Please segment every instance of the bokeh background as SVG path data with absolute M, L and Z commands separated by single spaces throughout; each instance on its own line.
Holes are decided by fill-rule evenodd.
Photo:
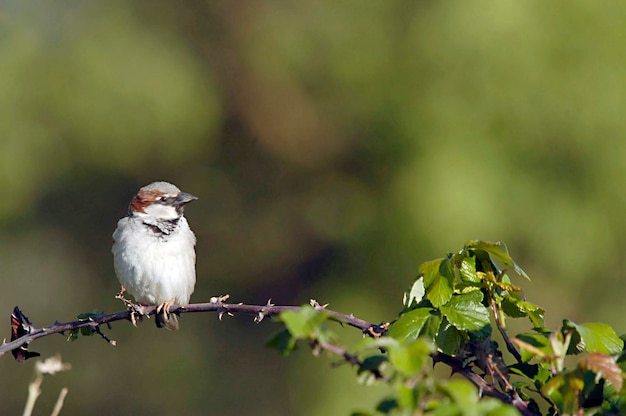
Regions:
M 376 322 L 392 319 L 401 307 L 402 291 L 412 282 L 420 263 L 459 249 L 469 239 L 503 240 L 534 281 L 522 283 L 529 299 L 548 309 L 547 324 L 558 328 L 562 319 L 608 322 L 620 333 L 626 332 L 622 255 L 626 242 L 626 139 L 625 4 L 576 1 L 369 1 L 223 1 L 4 2 L 0 3 L 0 312 L 4 314 L 0 335 L 8 339 L 10 310 L 18 304 L 37 326 L 74 319 L 79 312 L 121 310 L 110 250 L 112 232 L 136 189 L 154 180 L 168 180 L 201 199 L 188 207 L 187 216 L 198 237 L 198 281 L 192 302 L 227 293 L 239 303 L 303 304 L 313 297 L 337 310 Z M 313 358 L 305 348 L 286 359 L 263 346 L 278 325 L 240 316 L 220 322 L 214 314 L 184 315 L 178 333 L 157 330 L 151 321 L 136 328 L 119 321 L 108 334 L 119 342 L 114 348 L 95 336 L 68 343 L 60 336 L 42 338 L 31 347 L 45 356 L 61 353 L 73 370 L 46 379 L 35 414 L 48 414 L 61 386 L 70 388 L 63 415 L 104 414 L 338 415 L 372 407 L 387 391 L 357 385 L 350 367 L 331 368 L 328 358 Z M 0 361 L 0 406 L 4 415 L 21 412 L 33 363 L 20 364 L 5 356 Z M 351 340 L 360 338 L 356 330 L 335 328 Z

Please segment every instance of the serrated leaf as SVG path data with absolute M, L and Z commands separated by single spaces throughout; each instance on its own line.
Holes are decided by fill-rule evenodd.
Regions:
M 459 273 L 462 281 L 474 283 L 478 283 L 482 280 L 479 277 L 476 272 L 476 260 L 475 256 L 468 256 L 470 257 L 465 257 L 462 261 L 459 269 Z
M 477 331 L 489 326 L 489 312 L 481 302 L 483 297 L 482 292 L 478 291 L 474 291 L 469 293 L 453 296 L 451 300 L 445 305 L 440 308 L 441 311 L 451 324 L 461 331 Z
M 441 264 L 444 259 L 438 259 L 428 262 L 424 263 L 420 265 L 419 270 L 420 276 L 422 276 L 424 280 L 424 284 L 427 289 L 438 274 L 439 276 L 439 269 Z
M 518 297 L 511 293 L 509 293 L 504 296 L 502 303 L 502 308 L 506 315 L 515 318 L 524 317 L 528 317 L 535 328 L 540 328 L 544 326 L 544 320 L 545 310 L 542 308 L 536 305 L 518 298 Z
M 437 348 L 442 352 L 449 355 L 455 356 L 459 351 L 463 338 L 462 334 L 444 318 L 442 321 L 435 340 Z
M 424 282 L 423 277 L 419 277 L 413 284 L 410 289 L 406 291 L 403 298 L 403 302 L 404 306 L 408 309 L 418 304 L 423 299 L 425 292 Z
M 438 326 L 442 316 L 436 314 L 432 308 L 427 308 L 423 307 L 421 308 L 414 309 L 401 315 L 390 327 L 387 333 L 387 336 L 400 340 L 413 341 L 422 335 L 426 335 L 435 336 L 428 333 L 424 334 L 434 325 Z
M 514 318 L 519 318 L 527 316 L 527 312 L 522 309 L 519 305 L 519 299 L 516 298 L 510 295 L 505 295 L 502 301 L 501 306 L 502 304 L 502 309 L 507 316 Z
M 315 332 L 328 317 L 328 314 L 323 311 L 317 310 L 305 303 L 298 311 L 287 311 L 280 314 L 278 319 L 283 322 L 291 334 L 298 339 L 305 339 L 310 337 Z
M 574 329 L 579 337 L 572 336 L 572 342 L 578 351 L 597 352 L 603 353 L 611 355 L 620 353 L 624 346 L 623 340 L 618 337 L 612 327 L 603 323 L 591 323 L 577 324 L 569 320 L 564 320 L 563 325 L 564 332 L 570 329 Z
M 453 293 L 454 271 L 450 259 L 445 259 L 439 263 L 438 273 L 434 277 L 429 287 L 428 288 L 426 297 L 435 307 L 439 307 L 448 302 L 451 298 Z
M 535 328 L 542 328 L 545 326 L 545 322 L 544 318 L 545 314 L 545 310 L 539 306 L 523 301 L 519 305 L 526 311 L 531 322 Z
M 478 240 L 472 240 L 465 244 L 465 250 L 482 250 L 492 255 L 506 265 L 512 267 L 521 276 L 529 280 L 530 280 L 529 276 L 517 264 L 511 257 L 505 244 L 501 241 L 493 242 Z

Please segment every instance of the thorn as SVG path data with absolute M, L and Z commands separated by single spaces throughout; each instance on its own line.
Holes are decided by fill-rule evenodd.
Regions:
M 329 303 L 322 305 L 318 304 L 320 303 L 314 299 L 310 299 L 310 304 L 313 308 L 317 310 L 321 310 L 326 309 L 329 305 Z
M 263 311 L 259 311 L 257 315 L 258 316 L 255 316 L 254 321 L 255 323 L 259 323 L 264 319 L 265 313 L 264 315 Z
M 230 298 L 230 297 L 229 293 L 225 295 L 215 296 L 210 298 L 210 303 L 219 305 L 218 306 L 218 319 L 221 321 L 224 315 L 230 316 L 234 316 L 234 314 L 229 311 L 228 310 L 224 305 L 223 307 L 223 302 Z
M 210 298 L 209 303 L 221 303 L 229 299 L 231 295 L 227 294 L 225 295 L 215 296 Z

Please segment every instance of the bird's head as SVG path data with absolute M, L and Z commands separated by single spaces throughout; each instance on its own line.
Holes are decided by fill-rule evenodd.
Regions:
M 167 182 L 158 181 L 160 182 L 154 182 L 141 188 L 133 198 L 129 206 L 129 214 L 142 217 L 151 217 L 162 220 L 173 220 L 179 218 L 183 215 L 184 206 L 188 203 L 198 198 L 182 191 L 174 185 Z

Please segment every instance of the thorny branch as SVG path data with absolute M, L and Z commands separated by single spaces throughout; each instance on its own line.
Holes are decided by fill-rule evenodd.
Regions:
M 64 323 L 57 322 L 46 327 L 36 328 L 16 305 L 11 318 L 13 336 L 11 342 L 3 342 L 0 346 L 0 358 L 10 350 L 19 362 L 39 354 L 28 350 L 28 346 L 32 341 L 45 336 L 88 328 L 112 345 L 116 344 L 114 340 L 109 339 L 100 329 L 101 325 L 126 319 L 135 325 L 138 311 L 132 307 L 119 312 L 89 316 L 88 318 Z M 300 310 L 300 306 L 281 306 L 272 304 L 270 300 L 266 305 L 255 305 L 224 303 L 229 295 L 212 298 L 210 302 L 185 305 L 172 305 L 169 312 L 176 314 L 204 312 L 217 312 L 220 319 L 225 315 L 232 316 L 237 313 L 252 315 L 257 323 L 268 317 L 276 316 L 283 312 Z M 434 363 L 441 362 L 450 367 L 454 373 L 460 374 L 479 388 L 481 396 L 490 396 L 515 406 L 523 416 L 535 415 L 515 391 L 507 393 L 498 390 L 470 368 L 463 365 L 462 359 L 441 353 L 433 353 L 432 358 Z M 359 329 L 366 336 L 377 337 L 385 335 L 390 323 L 374 324 L 356 317 L 327 309 L 326 305 L 322 305 L 311 299 L 311 304 L 315 309 L 324 310 L 331 320 Z M 313 349 L 322 349 L 339 356 L 349 364 L 360 366 L 364 363 L 341 347 L 331 344 L 317 341 L 312 344 Z M 140 322 L 143 316 L 150 316 L 156 313 L 158 306 L 141 306 Z M 389 379 L 378 370 L 369 370 L 375 378 L 385 380 Z
M 481 396 L 487 396 L 495 398 L 505 403 L 508 403 L 516 407 L 519 412 L 524 416 L 533 416 L 537 414 L 529 409 L 527 403 L 522 400 L 514 390 L 508 394 L 497 389 L 494 385 L 490 384 L 482 377 L 473 371 L 470 367 L 464 366 L 462 359 L 442 353 L 435 353 L 432 358 L 434 363 L 440 362 L 449 366 L 453 372 L 461 375 L 474 384 L 479 390 Z
M 326 342 L 314 341 L 311 346 L 315 355 L 319 354 L 319 350 L 324 350 L 332 354 L 339 356 L 346 362 L 354 366 L 361 368 L 364 363 L 357 356 L 350 353 L 345 349 L 339 346 Z M 387 376 L 382 373 L 379 369 L 373 368 L 374 369 L 369 369 L 369 371 L 375 379 L 386 381 L 391 380 Z
M 101 336 L 110 344 L 115 345 L 115 341 L 108 339 L 100 330 L 101 325 L 123 320 L 135 322 L 138 313 L 131 308 L 118 312 L 91 316 L 87 319 L 83 319 L 64 323 L 58 321 L 51 325 L 40 328 L 35 327 L 21 311 L 16 307 L 12 316 L 12 328 L 14 336 L 10 342 L 3 342 L 0 346 L 0 357 L 8 352 L 21 350 L 21 355 L 14 354 L 18 362 L 39 354 L 27 351 L 27 346 L 36 339 L 50 335 L 88 328 Z M 269 302 L 265 305 L 255 305 L 223 303 L 227 297 L 211 298 L 211 302 L 185 305 L 174 305 L 170 306 L 170 312 L 179 315 L 185 313 L 208 312 L 218 312 L 220 320 L 224 314 L 231 315 L 238 313 L 253 315 L 256 322 L 260 322 L 264 317 L 273 317 L 285 311 L 298 311 L 300 306 L 278 306 Z M 385 324 L 377 325 L 355 317 L 327 309 L 316 302 L 312 303 L 315 308 L 324 310 L 332 320 L 360 329 L 365 335 L 380 336 L 387 330 Z M 140 318 L 144 316 L 150 316 L 156 313 L 157 306 L 142 306 Z

